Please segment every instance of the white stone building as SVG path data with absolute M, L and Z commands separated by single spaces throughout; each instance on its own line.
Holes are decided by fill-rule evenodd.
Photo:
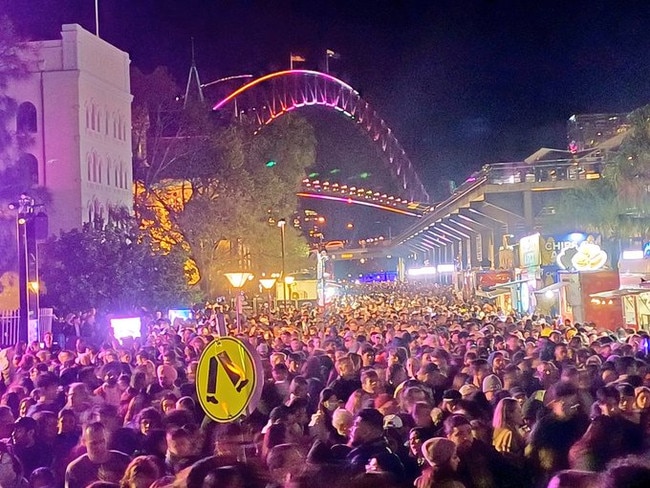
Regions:
M 14 82 L 7 92 L 18 104 L 16 127 L 18 133 L 28 135 L 30 141 L 19 156 L 20 164 L 26 164 L 35 182 L 49 189 L 53 202 L 47 208 L 50 234 L 81 227 L 84 223 L 100 218 L 106 220 L 109 209 L 123 207 L 131 212 L 133 207 L 131 127 L 131 102 L 129 68 L 130 56 L 75 24 L 62 25 L 61 39 L 34 43 L 37 47 L 37 61 L 33 63 L 30 77 Z

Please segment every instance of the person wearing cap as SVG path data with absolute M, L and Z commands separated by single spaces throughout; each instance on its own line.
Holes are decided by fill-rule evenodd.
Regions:
M 421 477 L 416 480 L 415 486 L 418 488 L 427 488 L 431 487 L 440 488 L 465 488 L 465 485 L 458 478 L 457 471 L 460 461 L 455 444 L 449 439 L 442 437 L 435 437 L 425 441 L 422 445 L 421 450 L 424 457 L 430 469 L 423 473 Z
M 398 456 L 391 451 L 384 437 L 384 419 L 381 413 L 375 409 L 367 408 L 361 410 L 355 417 L 350 432 L 350 438 L 348 444 L 352 449 L 346 457 L 346 463 L 352 474 L 364 472 L 366 466 L 371 458 L 378 458 L 385 470 L 399 478 L 403 475 L 404 468 Z
M 52 451 L 36 439 L 38 427 L 36 420 L 30 417 L 20 417 L 14 424 L 11 436 L 11 443 L 13 447 L 13 452 L 22 464 L 24 477 L 29 477 L 34 470 L 40 467 L 50 467 L 52 460 Z
M 490 403 L 494 404 L 495 399 L 497 393 L 503 390 L 503 386 L 501 381 L 497 375 L 491 374 L 484 378 L 482 384 L 482 390 L 486 398 Z

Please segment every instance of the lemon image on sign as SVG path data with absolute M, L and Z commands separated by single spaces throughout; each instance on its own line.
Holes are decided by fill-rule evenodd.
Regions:
M 203 352 L 200 358 L 196 375 L 196 385 L 197 395 L 201 406 L 207 416 L 218 422 L 229 422 L 234 420 L 245 413 L 257 388 L 257 376 L 254 358 L 248 348 L 239 340 L 232 337 L 221 337 L 212 341 Z

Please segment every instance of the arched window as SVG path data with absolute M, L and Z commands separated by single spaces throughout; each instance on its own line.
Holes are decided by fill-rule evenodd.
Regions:
M 20 156 L 18 163 L 21 170 L 31 185 L 38 185 L 38 162 L 35 156 L 29 153 L 25 153 Z
M 92 158 L 92 164 L 93 168 L 92 175 L 92 181 L 95 182 L 97 181 L 97 158 L 96 154 L 93 153 Z
M 109 159 L 107 160 L 106 175 L 106 184 L 110 186 L 111 178 L 111 160 Z
M 117 164 L 114 170 L 114 184 L 115 186 L 119 186 L 118 171 Z
M 109 115 L 108 110 L 105 115 L 105 126 L 104 124 L 105 131 L 105 135 L 109 136 Z
M 119 188 L 124 188 L 124 178 L 123 167 L 122 163 L 120 163 L 119 178 Z
M 87 130 L 90 126 L 90 111 L 88 106 L 86 103 L 85 108 L 85 124 Z
M 98 158 L 98 166 L 97 177 L 98 175 L 97 181 L 98 183 L 102 183 L 102 176 L 103 168 L 102 159 L 100 158 Z
M 88 154 L 87 157 L 87 177 L 88 181 L 91 181 L 92 173 L 92 158 L 90 154 Z
M 91 129 L 94 130 L 96 129 L 96 111 L 94 103 L 93 103 L 91 107 Z
M 31 102 L 25 102 L 19 105 L 17 113 L 16 124 L 17 133 L 37 133 L 37 113 L 36 108 Z

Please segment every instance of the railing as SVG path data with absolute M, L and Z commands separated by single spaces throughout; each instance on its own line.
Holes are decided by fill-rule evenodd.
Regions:
M 7 347 L 14 346 L 19 340 L 19 334 L 20 320 L 19 309 L 14 310 L 0 310 L 0 347 Z M 52 332 L 53 312 L 53 308 L 41 308 L 39 311 L 39 321 L 31 320 L 28 329 L 28 341 L 38 341 L 42 340 L 42 335 L 46 332 Z M 41 338 L 38 337 L 40 332 Z
M 0 310 L 0 345 L 3 347 L 8 347 L 17 344 L 19 336 L 19 310 Z
M 514 184 L 597 179 L 601 177 L 604 164 L 601 158 L 593 158 L 593 160 L 582 160 L 578 162 L 571 160 L 552 161 L 527 164 L 528 163 L 496 163 L 484 165 L 482 169 L 474 173 L 457 188 L 450 197 L 432 207 L 429 211 L 449 205 L 471 191 L 484 183 L 502 185 Z

